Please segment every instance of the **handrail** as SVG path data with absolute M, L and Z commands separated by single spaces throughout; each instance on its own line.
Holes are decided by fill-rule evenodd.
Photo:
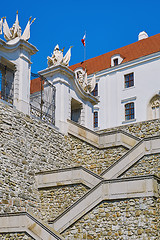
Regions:
M 153 175 L 130 177 L 120 179 L 104 180 L 99 183 L 84 195 L 77 201 L 71 206 L 58 216 L 52 221 L 49 221 L 49 224 L 55 229 L 61 233 L 76 221 L 86 214 L 92 209 L 99 204 L 104 200 L 110 200 L 121 199 L 143 197 L 149 197 L 151 196 L 158 197 L 158 183 L 160 180 L 157 176 Z M 136 192 L 134 191 L 136 187 Z M 116 193 L 115 191 L 116 188 Z

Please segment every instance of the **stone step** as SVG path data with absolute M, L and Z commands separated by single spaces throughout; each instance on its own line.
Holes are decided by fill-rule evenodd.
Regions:
M 17 213 L 12 213 L 0 214 L 0 233 L 19 233 L 23 232 L 26 233 L 34 239 L 37 240 L 64 240 L 64 239 L 59 233 L 55 231 L 50 227 L 39 220 L 34 216 L 33 215 L 26 212 L 21 212 Z
M 70 120 L 68 120 L 68 134 L 70 134 L 100 149 L 114 147 L 118 146 L 122 146 L 128 149 L 129 149 L 135 145 L 141 140 L 142 139 L 140 139 L 136 137 L 131 134 L 125 132 L 121 130 L 118 130 L 104 133 L 100 133 L 100 134 L 90 130 Z

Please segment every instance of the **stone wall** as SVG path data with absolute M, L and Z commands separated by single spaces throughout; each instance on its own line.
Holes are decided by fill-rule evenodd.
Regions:
M 157 119 L 153 120 L 147 121 L 135 123 L 117 127 L 103 130 L 99 131 L 99 133 L 105 132 L 109 132 L 113 130 L 122 130 L 131 134 L 137 137 L 142 138 L 154 136 L 160 135 L 160 119 Z
M 3 240 L 33 240 L 31 239 L 35 240 L 27 234 L 25 233 L 6 233 L 8 234 L 2 233 L 4 234 L 0 234 L 0 239 Z
M 37 190 L 34 186 L 35 180 L 34 176 L 35 172 L 75 166 L 81 165 L 88 168 L 93 171 L 99 173 L 115 161 L 126 152 L 126 149 L 119 147 L 105 150 L 100 150 L 82 141 L 71 136 L 66 137 L 52 127 L 41 121 L 32 118 L 0 102 L 0 167 L 1 171 L 0 176 L 0 204 L 1 202 L 0 213 L 6 212 L 23 211 L 30 211 L 38 214 L 37 204 L 41 201 L 40 200 Z
M 89 190 L 89 189 L 81 184 L 76 184 L 78 185 L 61 186 L 53 188 L 47 189 L 43 189 L 39 191 L 40 197 L 40 204 L 39 208 L 42 216 L 42 220 L 45 221 L 52 220 L 55 218 L 62 212 L 71 205 Z
M 37 171 L 55 169 L 62 167 L 67 167 L 72 163 L 70 156 L 69 146 L 65 140 L 65 137 L 57 131 L 52 127 L 40 121 L 33 119 L 28 116 L 21 113 L 9 107 L 0 104 L 0 128 L 1 152 L 2 156 L 12 159 L 14 161 L 21 162 L 25 166 L 28 162 L 32 161 L 34 168 L 30 167 L 29 172 L 32 176 L 32 169 L 36 169 Z
M 151 155 L 145 156 L 141 159 L 131 168 L 124 174 L 123 173 L 122 177 L 141 176 L 140 175 L 152 174 L 158 176 L 160 179 L 160 154 L 154 154 L 156 155 Z
M 52 127 L 40 121 L 31 118 L 10 107 L 0 103 L 0 175 L 0 213 L 9 212 L 26 211 L 30 211 L 41 217 L 37 206 L 40 201 L 38 191 L 35 187 L 35 172 L 50 170 L 72 166 L 72 162 L 69 149 L 70 147 L 65 140 L 65 137 Z
M 71 135 L 65 136 L 49 125 L 41 121 L 31 118 L 0 102 L 0 213 L 10 212 L 27 211 L 32 212 L 45 221 L 53 219 L 87 192 L 89 189 L 81 185 L 66 186 L 49 189 L 37 190 L 35 183 L 35 173 L 42 171 L 77 166 L 83 166 L 98 174 L 102 172 L 120 158 L 128 150 L 123 147 L 115 147 L 101 150 Z M 67 239 L 149 239 L 158 239 L 157 235 L 158 217 L 156 209 L 159 209 L 159 200 L 149 198 L 143 199 L 132 199 L 124 201 L 103 202 L 62 234 Z M 160 154 L 142 157 L 134 166 L 125 173 L 122 177 L 150 174 L 155 174 L 159 176 L 159 165 Z M 153 121 L 128 125 L 118 128 L 142 138 L 160 134 L 160 120 L 151 120 Z M 25 235 L 19 236 L 17 232 L 17 235 L 0 234 L 1 239 L 17 239 L 31 239 Z
M 104 201 L 90 212 L 87 214 L 68 229 L 62 234 L 66 239 L 79 239 L 86 240 L 84 239 L 105 240 L 126 240 L 130 239 L 141 240 L 158 240 L 160 236 L 159 228 L 160 226 L 159 218 L 160 204 L 160 199 L 148 198 L 136 198 L 138 199 L 133 199 L 110 201 Z
M 114 147 L 106 149 L 99 149 L 93 146 L 88 143 L 81 140 L 75 137 L 70 135 L 71 136 L 67 137 L 67 141 L 69 142 L 71 148 L 71 152 L 72 160 L 75 164 L 77 166 L 82 166 L 89 169 L 97 174 L 99 174 L 118 160 L 121 156 L 127 152 L 127 149 L 121 146 L 117 147 Z

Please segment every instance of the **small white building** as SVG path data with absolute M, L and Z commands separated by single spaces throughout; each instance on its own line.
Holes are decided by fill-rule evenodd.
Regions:
M 1 83 L 0 87 L 1 97 L 3 100 L 7 101 L 12 104 L 19 110 L 27 114 L 30 114 L 30 83 L 31 61 L 31 55 L 35 54 L 38 50 L 32 45 L 26 41 L 22 40 L 23 39 L 16 38 L 8 42 L 6 42 L 1 39 L 0 40 L 0 79 Z

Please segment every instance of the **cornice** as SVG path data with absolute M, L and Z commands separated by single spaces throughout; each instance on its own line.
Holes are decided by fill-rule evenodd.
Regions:
M 8 42 L 3 41 L 5 40 L 0 39 L 0 48 L 4 48 L 2 49 L 5 50 L 7 52 L 12 52 L 18 49 L 19 48 L 24 49 L 29 52 L 30 52 L 31 55 L 34 55 L 38 50 L 35 46 L 24 40 L 17 38 Z
M 56 66 L 52 66 L 47 68 L 43 70 L 38 72 L 41 75 L 45 77 L 53 76 L 54 74 L 59 73 L 66 75 L 71 81 L 72 82 L 75 89 L 82 98 L 83 99 L 88 101 L 92 103 L 92 104 L 96 104 L 98 103 L 98 99 L 90 94 L 90 93 L 85 92 L 79 84 L 75 78 L 75 76 L 74 71 L 71 70 L 67 67 L 62 65 L 58 65 Z M 64 80 L 60 79 L 56 79 L 53 83 L 59 82 L 63 83 L 67 85 L 70 85 Z
M 157 53 L 153 53 L 136 59 L 123 63 L 119 64 L 119 65 L 108 68 L 98 72 L 96 72 L 96 77 L 100 77 L 108 75 L 111 73 L 118 72 L 125 69 L 136 66 L 142 64 L 147 63 L 147 62 L 155 60 L 160 59 L 160 52 L 155 52 Z M 88 75 L 89 80 L 94 74 L 90 74 L 91 75 Z
M 56 66 L 52 66 L 38 72 L 39 74 L 44 76 L 45 77 L 52 76 L 56 73 L 63 73 L 69 77 L 74 77 L 74 72 L 67 67 L 62 65 L 58 65 Z

